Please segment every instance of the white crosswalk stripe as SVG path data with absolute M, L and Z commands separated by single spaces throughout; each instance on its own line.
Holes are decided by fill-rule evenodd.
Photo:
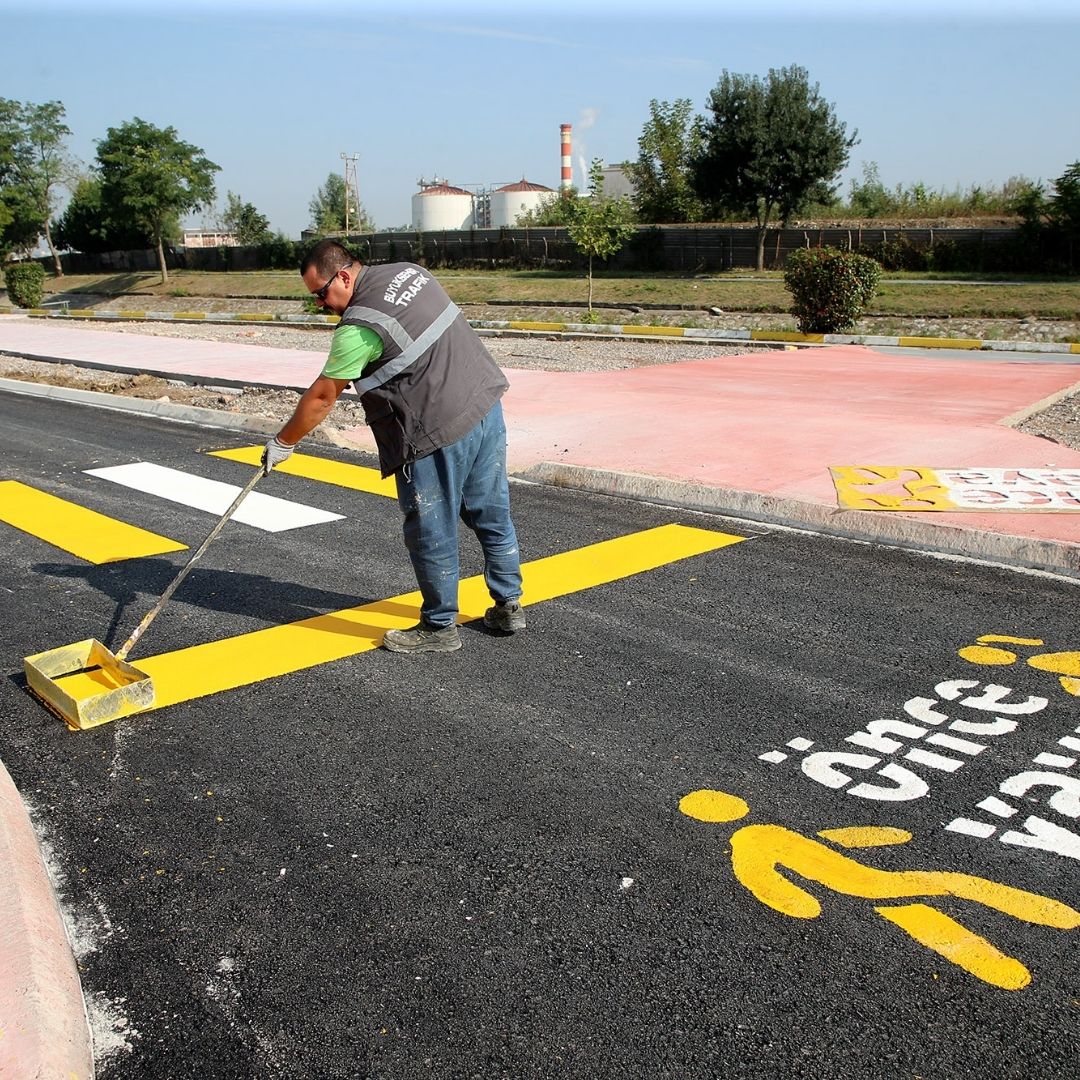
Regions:
M 138 462 L 126 465 L 86 470 L 87 474 L 114 482 L 123 486 L 217 515 L 223 514 L 240 491 L 240 487 L 147 462 Z M 244 501 L 234 515 L 233 520 L 270 532 L 278 532 L 343 519 L 342 515 L 253 491 Z

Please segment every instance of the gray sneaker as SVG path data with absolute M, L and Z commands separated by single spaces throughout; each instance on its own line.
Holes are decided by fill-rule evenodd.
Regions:
M 453 624 L 445 627 L 433 627 L 422 622 L 411 628 L 403 630 L 387 630 L 382 640 L 383 647 L 392 652 L 403 653 L 449 652 L 462 648 L 457 625 Z
M 486 611 L 484 617 L 484 625 L 491 629 L 495 629 L 508 633 L 512 633 L 526 628 L 526 619 L 524 609 L 518 600 L 512 600 L 504 602 L 498 602 Z

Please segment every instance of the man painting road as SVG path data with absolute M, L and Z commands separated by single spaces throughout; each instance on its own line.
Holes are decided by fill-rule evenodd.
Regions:
M 458 517 L 474 532 L 483 550 L 485 582 L 495 604 L 484 615 L 485 626 L 509 633 L 525 628 L 519 550 L 510 511 L 506 463 L 506 436 L 500 400 L 509 383 L 456 305 L 427 270 L 409 263 L 364 266 L 337 241 L 323 239 L 312 248 L 299 268 L 305 285 L 321 306 L 341 316 L 323 371 L 302 396 L 292 417 L 263 450 L 264 475 L 289 457 L 298 442 L 326 418 L 342 391 L 352 382 L 361 400 L 378 448 L 382 476 L 395 475 L 405 541 L 422 596 L 421 621 L 411 629 L 386 631 L 382 644 L 391 651 L 403 653 L 450 652 L 462 646 L 457 627 L 459 566 Z

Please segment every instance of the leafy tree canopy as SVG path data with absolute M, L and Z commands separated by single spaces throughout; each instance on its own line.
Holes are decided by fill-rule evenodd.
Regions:
M 102 204 L 101 181 L 95 176 L 85 176 L 76 182 L 70 199 L 61 216 L 52 225 L 53 238 L 58 247 L 94 254 L 111 251 L 143 249 L 151 243 L 151 238 L 128 219 L 120 222 L 114 222 L 106 214 Z
M 701 153 L 704 140 L 704 123 L 701 117 L 693 116 L 690 99 L 678 99 L 674 103 L 662 102 L 653 99 L 650 103 L 650 116 L 638 141 L 639 155 L 636 163 L 628 164 L 627 171 L 635 187 L 633 202 L 640 222 L 665 223 L 701 221 L 704 215 L 704 208 L 692 185 L 692 163 Z
M 229 191 L 226 198 L 226 206 L 221 219 L 224 230 L 235 236 L 240 245 L 255 245 L 268 241 L 272 235 L 268 218 L 257 211 L 253 204 L 243 202 L 239 196 Z
M 336 173 L 329 173 L 324 185 L 319 187 L 309 204 L 312 228 L 320 235 L 340 234 L 346 232 L 346 184 L 342 176 Z M 358 201 L 355 192 L 349 191 L 350 199 L 348 210 L 348 232 L 371 232 L 374 227 L 365 209 Z
M 39 105 L 0 98 L 0 257 L 6 259 L 15 251 L 29 253 L 43 232 L 52 248 L 49 219 L 57 186 L 70 177 L 70 159 L 64 146 L 64 139 L 72 133 L 63 121 L 65 110 L 60 102 L 54 101 Z M 53 254 L 58 270 L 59 264 L 54 248 Z
M 213 204 L 215 192 L 214 175 L 220 167 L 207 159 L 201 149 L 180 139 L 172 126 L 162 129 L 137 118 L 109 130 L 97 150 L 103 211 L 112 223 L 130 222 L 150 237 L 157 248 L 163 281 L 168 281 L 163 242 L 176 236 L 182 215 Z
M 806 69 L 796 66 L 770 70 L 766 78 L 724 72 L 709 98 L 711 117 L 704 122 L 704 147 L 692 164 L 693 188 L 700 198 L 718 209 L 755 218 L 758 228 L 758 268 L 763 269 L 765 232 L 775 215 L 785 222 L 810 201 L 826 201 L 833 196 L 829 185 L 847 164 L 850 149 L 857 141 L 857 134 L 846 135 L 846 126 L 835 118 L 832 106 L 821 97 L 817 83 L 811 86 Z

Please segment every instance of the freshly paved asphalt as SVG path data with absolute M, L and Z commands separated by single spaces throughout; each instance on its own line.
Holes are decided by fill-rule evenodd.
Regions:
M 1026 565 L 1080 577 L 1080 519 L 1070 514 L 902 514 L 838 512 L 828 467 L 843 464 L 1080 468 L 1080 453 L 1020 433 L 1003 424 L 1076 385 L 1080 370 L 1068 364 L 979 362 L 968 355 L 954 361 L 884 355 L 864 347 L 834 346 L 805 351 L 769 352 L 609 373 L 510 372 L 512 388 L 505 401 L 512 472 L 545 482 L 834 532 L 839 534 Z M 46 1019 L 46 1030 L 0 1047 L 0 1064 L 44 1063 L 74 1075 L 89 1075 L 88 1047 L 79 1044 L 77 975 L 64 953 L 64 936 L 38 862 L 26 852 L 28 826 L 12 792 L 0 791 L 0 860 L 16 872 L 4 875 L 0 899 L 37 920 L 34 941 L 0 939 L 5 971 L 28 973 L 45 1006 L 30 1015 Z M 206 382 L 305 387 L 319 370 L 322 354 L 82 331 L 13 319 L 0 322 L 0 351 L 124 370 L 152 371 Z M 0 1004 L 27 997 L 26 981 L 0 986 Z M 358 448 L 371 448 L 365 428 L 349 433 Z

